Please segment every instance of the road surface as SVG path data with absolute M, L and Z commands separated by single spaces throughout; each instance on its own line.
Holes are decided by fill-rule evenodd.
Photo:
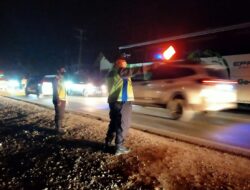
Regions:
M 138 106 L 133 106 L 132 127 L 153 133 L 201 145 L 235 153 L 250 156 L 250 119 L 247 111 L 242 113 L 236 112 L 217 112 L 214 114 L 210 114 L 206 116 L 198 115 L 192 120 L 188 122 L 185 122 L 170 120 L 166 117 L 165 110 L 161 108 L 154 108 Z M 67 106 L 67 110 L 92 115 L 96 117 L 104 118 L 108 120 L 108 114 L 109 110 L 106 97 L 86 97 L 70 96 L 68 105 Z M 51 97 L 42 97 L 38 98 L 30 94 L 28 97 L 22 96 L 15 96 L 15 98 L 51 107 L 53 107 Z

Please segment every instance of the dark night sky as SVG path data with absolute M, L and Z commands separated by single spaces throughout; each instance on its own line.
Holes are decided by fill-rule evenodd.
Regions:
M 118 0 L 12 0 L 0 0 L 0 67 L 21 65 L 47 71 L 58 65 L 77 63 L 78 58 L 79 44 L 77 27 L 86 30 L 85 34 L 86 40 L 83 41 L 83 50 L 82 54 L 84 64 L 92 64 L 98 53 L 101 51 L 109 53 L 121 45 L 155 39 L 217 27 L 246 22 L 250 22 L 250 6 L 247 0 L 236 1 L 226 0 L 176 0 L 172 1 L 168 0 L 128 0 L 124 1 Z

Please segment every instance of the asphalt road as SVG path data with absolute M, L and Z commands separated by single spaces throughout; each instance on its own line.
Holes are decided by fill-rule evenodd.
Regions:
M 154 108 L 138 106 L 133 106 L 132 127 L 160 135 L 170 137 L 175 139 L 197 144 L 203 146 L 210 147 L 239 154 L 246 156 L 250 156 L 250 120 L 248 111 L 244 112 L 237 110 L 222 112 L 218 112 L 204 116 L 205 115 L 198 115 L 188 122 L 184 122 L 171 120 L 166 117 L 165 110 L 160 108 Z M 96 117 L 100 117 L 108 120 L 108 112 L 109 110 L 106 97 L 84 97 L 70 96 L 66 109 L 68 110 L 92 115 Z M 23 100 L 51 107 L 53 107 L 51 97 L 43 97 L 39 98 L 31 95 L 27 97 L 21 96 L 14 97 Z

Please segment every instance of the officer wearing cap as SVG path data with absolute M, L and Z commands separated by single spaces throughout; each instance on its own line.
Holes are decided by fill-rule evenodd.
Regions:
M 64 81 L 64 75 L 66 71 L 63 67 L 62 67 L 57 70 L 57 74 L 54 81 L 53 82 L 53 101 L 55 112 L 55 128 L 58 132 L 62 131 L 62 125 L 64 116 L 66 101 L 67 95 L 65 86 Z
M 113 69 L 108 73 L 107 78 L 107 83 L 109 95 L 108 100 L 110 111 L 109 115 L 110 117 L 110 121 L 108 129 L 106 136 L 105 141 L 104 151 L 108 151 L 111 145 L 113 139 L 115 138 L 115 155 L 118 155 L 127 153 L 131 150 L 123 146 L 125 138 L 127 134 L 131 122 L 132 102 L 134 99 L 134 97 L 132 85 L 131 76 L 137 74 L 142 73 L 142 67 L 138 68 L 128 68 L 125 58 L 121 57 L 116 60 Z

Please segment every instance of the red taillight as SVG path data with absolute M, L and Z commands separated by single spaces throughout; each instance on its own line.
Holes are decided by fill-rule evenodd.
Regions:
M 198 83 L 207 84 L 237 84 L 237 81 L 226 80 L 212 79 L 198 79 L 197 81 Z
M 202 83 L 213 84 L 237 84 L 237 82 L 236 81 L 222 80 L 202 80 Z

